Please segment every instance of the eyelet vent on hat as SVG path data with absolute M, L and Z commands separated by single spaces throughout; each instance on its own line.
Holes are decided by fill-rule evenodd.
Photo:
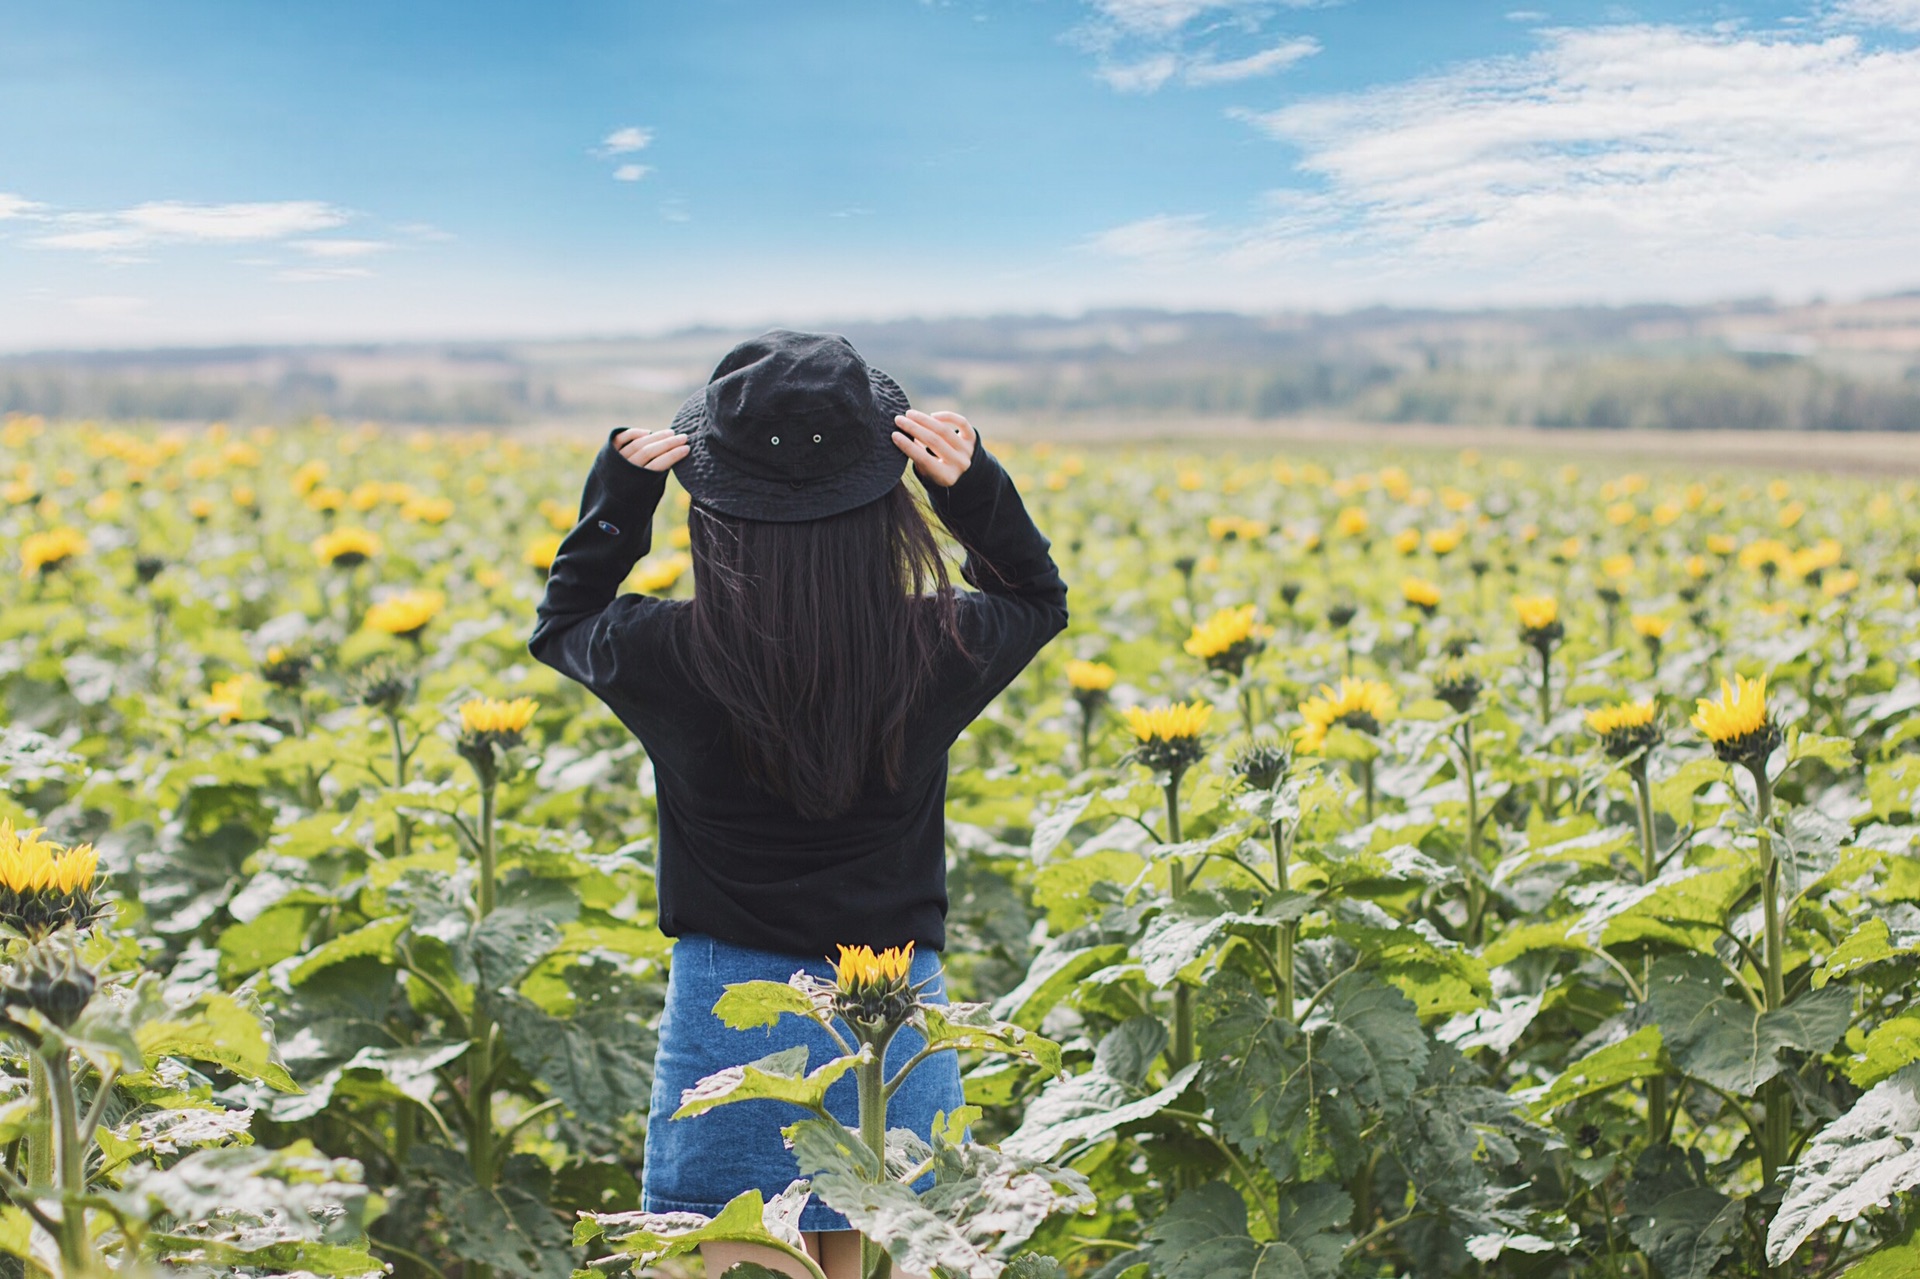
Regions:
M 822 436 L 816 433 L 813 437 L 813 442 L 817 444 L 822 442 Z
M 780 444 L 780 438 L 777 436 L 773 436 L 770 443 L 776 446 Z

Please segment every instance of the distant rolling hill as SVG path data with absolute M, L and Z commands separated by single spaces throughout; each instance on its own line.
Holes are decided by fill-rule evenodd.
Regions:
M 1248 314 L 1114 310 L 1069 317 L 1012 315 L 833 325 L 916 396 L 1034 419 L 1281 419 L 1304 416 L 1378 422 L 1616 429 L 1920 430 L 1920 293 L 1785 308 L 1761 301 L 1714 305 L 1464 311 L 1374 309 L 1338 314 Z M 702 382 L 719 356 L 746 332 L 698 329 L 651 337 L 524 341 L 41 352 L 0 357 L 0 410 L 67 418 L 286 421 L 317 415 L 405 424 L 596 423 L 661 412 Z

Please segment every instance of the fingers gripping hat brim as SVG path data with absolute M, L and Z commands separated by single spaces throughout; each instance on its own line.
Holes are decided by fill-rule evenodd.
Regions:
M 675 415 L 671 429 L 688 437 L 688 455 L 673 467 L 673 472 L 692 500 L 715 511 L 738 518 L 778 522 L 797 522 L 842 513 L 881 498 L 901 480 L 908 458 L 892 443 L 893 418 L 911 407 L 906 394 L 889 376 L 868 366 L 875 416 L 870 422 L 854 424 L 872 431 L 873 438 L 856 463 L 830 475 L 808 479 L 772 479 L 748 473 L 733 465 L 712 446 L 705 389 L 690 395 Z M 798 448 L 807 448 L 809 440 L 798 437 L 791 442 Z

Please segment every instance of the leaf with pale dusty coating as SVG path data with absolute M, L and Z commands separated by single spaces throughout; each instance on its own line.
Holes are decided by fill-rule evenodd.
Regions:
M 1767 1258 L 1772 1265 L 1783 1265 L 1807 1239 L 1830 1222 L 1850 1222 L 1869 1209 L 1886 1204 L 1894 1195 L 1920 1186 L 1920 1065 L 1911 1065 L 1871 1088 L 1846 1113 L 1811 1138 L 1794 1167 L 1791 1182 L 1767 1232 Z

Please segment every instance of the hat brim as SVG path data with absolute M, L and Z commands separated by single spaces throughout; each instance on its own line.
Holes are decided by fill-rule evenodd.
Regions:
M 868 371 L 877 416 L 868 423 L 875 435 L 858 461 L 833 475 L 803 480 L 776 480 L 750 474 L 734 467 L 710 448 L 705 387 L 691 394 L 676 413 L 670 430 L 687 435 L 689 454 L 673 467 L 673 473 L 695 503 L 736 518 L 776 522 L 797 522 L 841 513 L 880 499 L 902 479 L 908 458 L 892 443 L 893 418 L 911 407 L 905 393 L 888 375 L 870 367 Z

